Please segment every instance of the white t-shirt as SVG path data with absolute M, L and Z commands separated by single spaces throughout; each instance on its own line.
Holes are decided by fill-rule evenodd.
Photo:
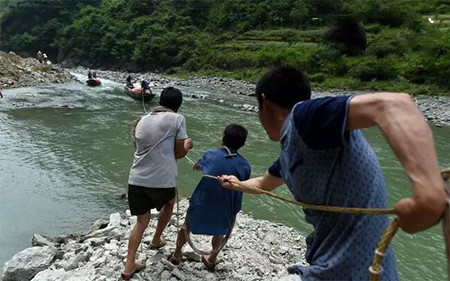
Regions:
M 141 118 L 136 127 L 136 151 L 134 155 L 134 160 L 130 172 L 128 184 L 152 188 L 170 188 L 176 186 L 177 178 L 177 162 L 175 156 L 175 139 L 187 139 L 185 119 L 182 115 L 172 112 L 152 112 Z

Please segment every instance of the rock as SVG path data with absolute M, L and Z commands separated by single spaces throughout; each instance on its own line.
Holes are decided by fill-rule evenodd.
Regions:
M 119 226 L 121 221 L 121 217 L 119 213 L 113 213 L 115 214 L 111 214 L 110 217 L 108 227 L 117 227 Z
M 60 269 L 56 270 L 47 269 L 45 270 L 40 272 L 31 280 L 34 281 L 57 281 L 64 280 L 65 274 L 66 274 L 64 269 Z
M 30 243 L 34 246 L 47 246 L 54 247 L 55 245 L 55 243 L 51 242 L 49 239 L 38 234 L 33 234 L 32 243 Z
M 245 214 L 239 213 L 237 219 L 235 229 L 227 244 L 219 256 L 219 262 L 215 272 L 208 272 L 199 257 L 189 246 L 185 247 L 184 257 L 179 265 L 175 266 L 166 259 L 174 249 L 178 228 L 170 224 L 165 231 L 165 238 L 168 244 L 163 248 L 156 251 L 149 251 L 147 244 L 141 244 L 137 253 L 137 259 L 146 262 L 147 266 L 144 270 L 134 276 L 133 280 L 183 280 L 228 280 L 232 281 L 255 280 L 271 280 L 280 272 L 284 272 L 288 265 L 299 262 L 298 258 L 305 254 L 305 246 L 304 239 L 295 231 L 287 227 L 265 221 L 255 220 Z M 56 250 L 48 246 L 32 247 L 42 254 L 47 249 L 53 249 L 46 263 L 31 272 L 27 273 L 28 279 L 17 279 L 15 275 L 3 281 L 18 280 L 30 280 L 36 273 L 34 281 L 53 280 L 90 281 L 88 280 L 103 281 L 118 280 L 126 259 L 128 238 L 134 216 L 116 214 L 110 215 L 109 225 L 105 228 L 96 230 L 80 238 L 76 235 L 66 235 L 64 239 L 60 239 L 60 243 L 55 243 Z M 194 235 L 195 243 L 199 248 L 210 249 L 210 236 Z M 151 220 L 149 228 L 144 234 L 143 240 L 150 242 L 157 220 Z M 182 200 L 177 208 L 180 214 L 185 214 L 188 204 L 188 200 Z M 306 264 L 305 260 L 300 260 L 301 263 Z M 96 223 L 97 227 L 103 223 Z M 5 273 L 13 270 L 9 269 Z
M 17 254 L 9 261 L 5 263 L 3 270 L 2 281 L 12 281 L 29 280 L 40 271 L 44 270 L 49 267 L 54 258 L 56 253 L 56 249 L 52 247 L 46 246 L 36 247 L 28 248 L 22 251 Z

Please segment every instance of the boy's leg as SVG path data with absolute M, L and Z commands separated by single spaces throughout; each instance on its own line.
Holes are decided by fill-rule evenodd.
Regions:
M 185 235 L 186 231 L 185 225 L 183 225 L 178 232 L 176 244 L 176 248 L 174 252 L 172 257 L 176 260 L 181 260 L 183 254 L 182 252 L 183 246 L 187 243 Z
M 217 251 L 221 246 L 224 238 L 222 235 L 214 235 L 212 239 L 212 245 L 213 251 Z M 217 253 L 213 253 L 207 257 L 205 255 L 205 257 L 209 262 L 214 263 L 216 262 L 216 259 L 219 253 L 218 251 Z
M 175 199 L 172 199 L 166 204 L 162 207 L 158 216 L 158 220 L 157 224 L 153 238 L 151 242 L 151 245 L 160 245 L 162 242 L 161 236 L 170 219 L 173 212 L 174 202 L 175 204 Z
M 132 273 L 135 269 L 136 264 L 135 263 L 136 253 L 139 246 L 141 242 L 142 238 L 144 232 L 147 227 L 150 220 L 150 212 L 146 213 L 147 214 L 137 216 L 137 221 L 135 225 L 131 231 L 129 239 L 128 246 L 127 258 L 124 271 L 126 273 Z

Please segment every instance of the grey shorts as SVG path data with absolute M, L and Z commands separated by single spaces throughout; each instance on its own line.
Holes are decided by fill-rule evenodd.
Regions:
M 142 215 L 150 211 L 151 209 L 156 208 L 158 211 L 171 200 L 175 198 L 175 187 L 171 188 L 151 188 L 133 185 L 129 184 L 128 189 L 128 199 L 130 211 L 132 215 Z

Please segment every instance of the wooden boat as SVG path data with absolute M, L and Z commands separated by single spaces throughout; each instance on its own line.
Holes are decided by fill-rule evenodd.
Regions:
M 149 89 L 146 89 L 144 93 L 144 95 L 142 98 L 142 89 L 143 88 L 139 87 L 130 88 L 126 86 L 124 88 L 125 93 L 132 98 L 136 100 L 147 102 L 151 101 L 156 95 L 152 93 L 153 92 Z
M 101 85 L 101 81 L 100 78 L 93 78 L 86 80 L 87 85 L 92 86 L 97 86 Z

